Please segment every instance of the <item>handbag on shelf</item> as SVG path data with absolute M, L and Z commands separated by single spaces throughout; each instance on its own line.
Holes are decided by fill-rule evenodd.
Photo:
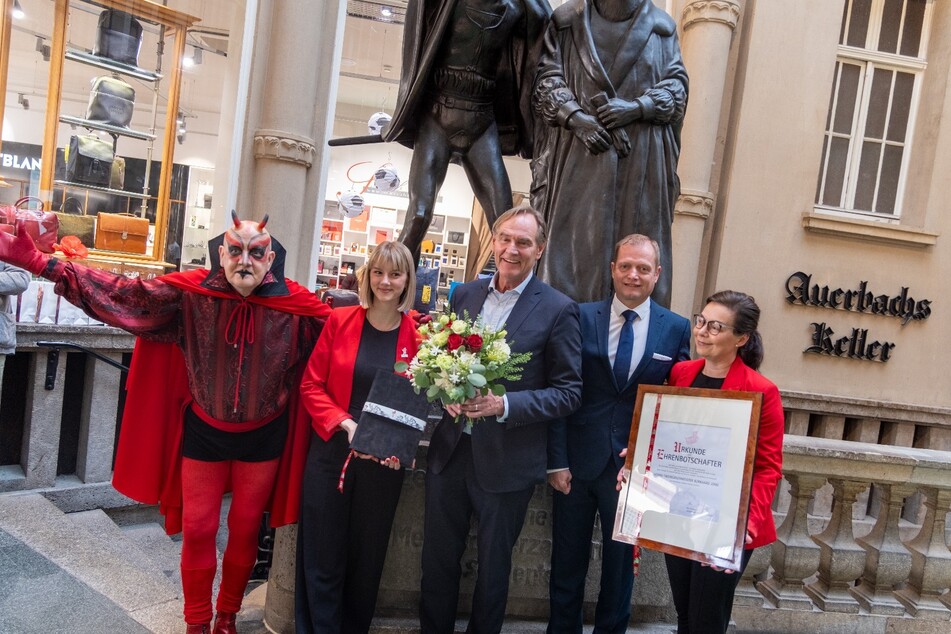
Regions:
M 142 41 L 142 24 L 129 13 L 118 10 L 108 9 L 99 14 L 96 44 L 93 50 L 94 55 L 101 56 L 126 65 L 137 66 L 137 60 Z
M 86 119 L 90 121 L 105 123 L 117 127 L 128 127 L 132 119 L 134 107 L 135 91 L 131 85 L 120 79 L 109 76 L 102 76 L 93 79 L 87 110 Z
M 109 188 L 119 190 L 124 189 L 124 183 L 126 163 L 125 158 L 117 156 L 115 156 L 111 167 Z
M 31 197 L 22 197 L 13 205 L 5 205 L 0 208 L 0 220 L 4 224 L 16 226 L 18 220 L 23 221 L 25 229 L 31 237 L 39 250 L 45 253 L 53 253 L 54 249 L 53 244 L 57 241 L 58 231 L 58 219 L 54 213 L 42 210 L 43 202 L 39 198 Z M 40 208 L 35 210 L 21 208 L 32 201 L 39 202 Z
M 114 157 L 113 145 L 93 135 L 73 135 L 70 139 L 67 157 L 66 180 L 72 182 L 108 187 L 111 179 L 111 170 Z
M 149 228 L 149 220 L 130 214 L 118 214 L 99 212 L 97 218 L 94 248 L 105 250 L 137 254 L 145 254 L 147 250 L 147 243 Z
M 70 236 L 76 236 L 86 247 L 91 247 L 94 243 L 96 218 L 86 215 L 79 202 L 74 198 L 66 196 L 59 212 L 54 212 L 59 221 L 59 236 L 63 237 Z

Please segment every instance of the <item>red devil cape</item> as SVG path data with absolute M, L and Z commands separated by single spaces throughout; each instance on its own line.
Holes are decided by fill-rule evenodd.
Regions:
M 114 468 L 113 485 L 119 492 L 141 503 L 158 505 L 165 518 L 165 529 L 168 534 L 181 532 L 181 459 L 183 411 L 192 399 L 188 386 L 183 353 L 177 345 L 150 341 L 138 338 L 135 346 L 126 386 L 127 392 Z M 310 420 L 294 389 L 289 405 L 288 432 L 269 509 L 271 526 L 277 527 L 297 521 L 301 480 L 309 442 Z M 287 286 L 288 294 L 276 296 L 249 296 L 248 301 L 271 309 L 307 317 L 327 318 L 331 310 L 311 292 L 290 280 L 283 280 Z M 185 291 L 221 298 L 234 297 L 201 285 L 210 272 L 201 269 L 162 276 L 161 280 Z

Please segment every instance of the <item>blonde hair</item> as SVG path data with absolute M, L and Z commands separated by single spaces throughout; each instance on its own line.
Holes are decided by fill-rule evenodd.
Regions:
M 368 273 L 370 269 L 375 268 L 396 270 L 407 275 L 407 283 L 401 295 L 398 310 L 404 312 L 412 308 L 415 299 L 416 275 L 412 255 L 407 247 L 401 243 L 394 241 L 386 241 L 378 244 L 368 259 L 367 263 L 356 271 L 357 281 L 357 289 L 360 305 L 367 310 L 372 305 L 374 297 L 370 287 L 370 277 Z

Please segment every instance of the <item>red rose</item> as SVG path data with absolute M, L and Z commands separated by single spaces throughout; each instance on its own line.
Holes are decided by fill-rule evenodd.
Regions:
M 471 334 L 465 339 L 466 344 L 470 351 L 474 353 L 478 353 L 482 348 L 483 344 L 483 340 L 481 336 L 477 334 Z
M 448 351 L 454 351 L 463 345 L 464 341 L 465 341 L 462 336 L 455 333 L 449 334 L 447 345 Z

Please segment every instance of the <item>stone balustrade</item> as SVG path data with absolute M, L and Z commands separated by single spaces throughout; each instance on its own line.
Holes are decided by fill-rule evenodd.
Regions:
M 806 631 L 867 632 L 894 631 L 912 619 L 914 632 L 951 632 L 951 560 L 946 519 L 951 507 L 951 456 L 949 452 L 787 435 L 784 445 L 784 475 L 790 499 L 778 529 L 779 540 L 755 558 L 745 573 L 733 614 L 739 628 L 768 632 Z M 831 485 L 832 495 L 828 517 L 814 516 L 809 511 L 821 488 Z M 920 495 L 921 509 L 915 522 L 903 519 L 902 506 L 913 503 Z
M 113 366 L 65 349 L 58 354 L 54 370 L 49 372 L 53 389 L 48 389 L 49 349 L 36 344 L 42 341 L 60 341 L 78 344 L 120 363 L 134 345 L 134 337 L 124 331 L 108 327 L 71 326 L 21 323 L 17 327 L 17 355 L 6 360 L 5 374 L 17 373 L 6 378 L 2 407 L 7 414 L 22 413 L 22 421 L 16 415 L 5 415 L 0 422 L 0 443 L 15 443 L 15 447 L 3 447 L 2 455 L 11 457 L 0 463 L 0 492 L 48 488 L 57 484 L 57 476 L 64 475 L 77 478 L 81 484 L 92 486 L 86 497 L 100 490 L 103 494 L 102 504 L 116 496 L 108 485 L 111 478 L 117 428 L 117 416 L 123 372 Z M 76 429 L 66 433 L 64 421 L 77 421 Z M 67 371 L 76 361 L 81 371 Z M 100 502 L 93 498 L 86 503 L 93 507 Z M 65 458 L 69 468 L 61 468 Z

